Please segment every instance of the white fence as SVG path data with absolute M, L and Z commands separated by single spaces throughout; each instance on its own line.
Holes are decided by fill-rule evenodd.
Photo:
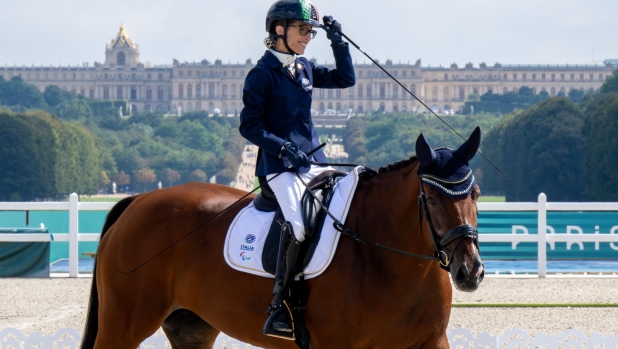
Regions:
M 503 335 L 494 335 L 484 332 L 476 336 L 466 329 L 458 328 L 452 330 L 447 334 L 451 349 L 475 349 L 479 348 L 504 349 L 535 349 L 539 348 L 556 349 L 618 349 L 618 334 L 606 336 L 600 333 L 593 333 L 589 337 L 580 331 L 575 329 L 564 330 L 559 336 L 550 336 L 543 333 L 538 333 L 533 336 L 520 329 L 513 329 L 508 331 Z M 81 340 L 81 335 L 74 328 L 62 328 L 52 335 L 44 335 L 38 332 L 32 332 L 27 336 L 17 329 L 13 328 L 6 328 L 0 332 L 0 349 L 24 349 L 37 348 L 46 349 L 63 348 L 77 349 Z M 252 347 L 222 334 L 217 339 L 216 345 L 212 348 L 220 349 L 248 349 Z M 167 349 L 172 347 L 164 335 L 154 335 L 146 339 L 138 348 Z
M 478 239 L 482 242 L 510 242 L 516 244 L 522 242 L 538 242 L 538 277 L 545 278 L 547 271 L 547 244 L 557 242 L 603 242 L 618 243 L 618 235 L 612 230 L 611 234 L 547 234 L 547 211 L 618 211 L 618 203 L 548 203 L 545 194 L 541 193 L 538 198 L 538 202 L 522 203 L 478 203 L 478 211 L 538 211 L 538 234 L 480 234 Z M 96 211 L 109 211 L 115 203 L 105 203 L 79 202 L 77 194 L 73 193 L 69 197 L 69 202 L 31 202 L 26 203 L 0 202 L 0 211 L 31 211 L 35 210 L 54 211 L 69 211 L 69 234 L 52 235 L 48 234 L 0 234 L 0 242 L 33 242 L 69 241 L 69 277 L 78 277 L 78 241 L 98 241 L 100 234 L 80 234 L 78 230 L 78 214 L 79 210 Z

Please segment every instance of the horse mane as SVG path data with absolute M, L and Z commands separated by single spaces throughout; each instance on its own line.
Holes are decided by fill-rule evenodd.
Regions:
M 380 174 L 397 170 L 410 165 L 417 161 L 417 156 L 410 156 L 412 157 L 399 161 L 380 167 L 377 171 L 371 168 L 365 167 L 366 170 L 360 174 L 360 178 L 372 178 Z

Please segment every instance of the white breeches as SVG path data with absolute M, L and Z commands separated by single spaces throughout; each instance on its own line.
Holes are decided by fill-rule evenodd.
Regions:
M 286 220 L 291 222 L 293 227 L 295 236 L 298 241 L 304 241 L 305 237 L 305 230 L 302 217 L 302 212 L 300 202 L 306 188 L 294 172 L 284 172 L 276 178 L 268 183 L 273 191 L 282 210 L 282 212 Z M 323 167 L 312 165 L 310 171 L 299 175 L 306 184 L 321 173 L 327 170 L 333 170 L 333 167 Z M 265 179 L 269 180 L 277 174 L 268 174 Z

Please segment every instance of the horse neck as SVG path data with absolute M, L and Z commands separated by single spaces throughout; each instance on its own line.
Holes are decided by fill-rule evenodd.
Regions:
M 433 255 L 434 251 L 428 227 L 424 219 L 419 223 L 418 216 L 418 199 L 420 192 L 420 183 L 417 173 L 418 163 L 382 173 L 358 186 L 357 194 L 361 199 L 358 203 L 359 207 L 352 207 L 350 211 L 359 214 L 356 219 L 360 235 L 368 240 L 408 252 L 425 255 Z M 434 262 L 405 256 L 374 247 L 361 247 L 362 253 L 367 254 L 362 258 L 367 258 L 377 273 L 392 279 L 395 283 L 400 284 L 399 280 L 410 280 L 410 275 L 426 274 Z M 423 234 L 419 229 L 423 223 Z

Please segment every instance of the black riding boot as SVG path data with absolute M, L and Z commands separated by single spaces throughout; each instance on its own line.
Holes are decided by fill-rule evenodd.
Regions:
M 282 225 L 280 245 L 277 258 L 277 265 L 275 275 L 275 283 L 273 291 L 273 297 L 269 308 L 270 314 L 263 328 L 263 332 L 265 335 L 294 340 L 294 335 L 290 311 L 284 302 L 285 297 L 288 292 L 294 277 L 293 273 L 300 248 L 301 242 L 296 239 L 290 222 L 286 221 Z

